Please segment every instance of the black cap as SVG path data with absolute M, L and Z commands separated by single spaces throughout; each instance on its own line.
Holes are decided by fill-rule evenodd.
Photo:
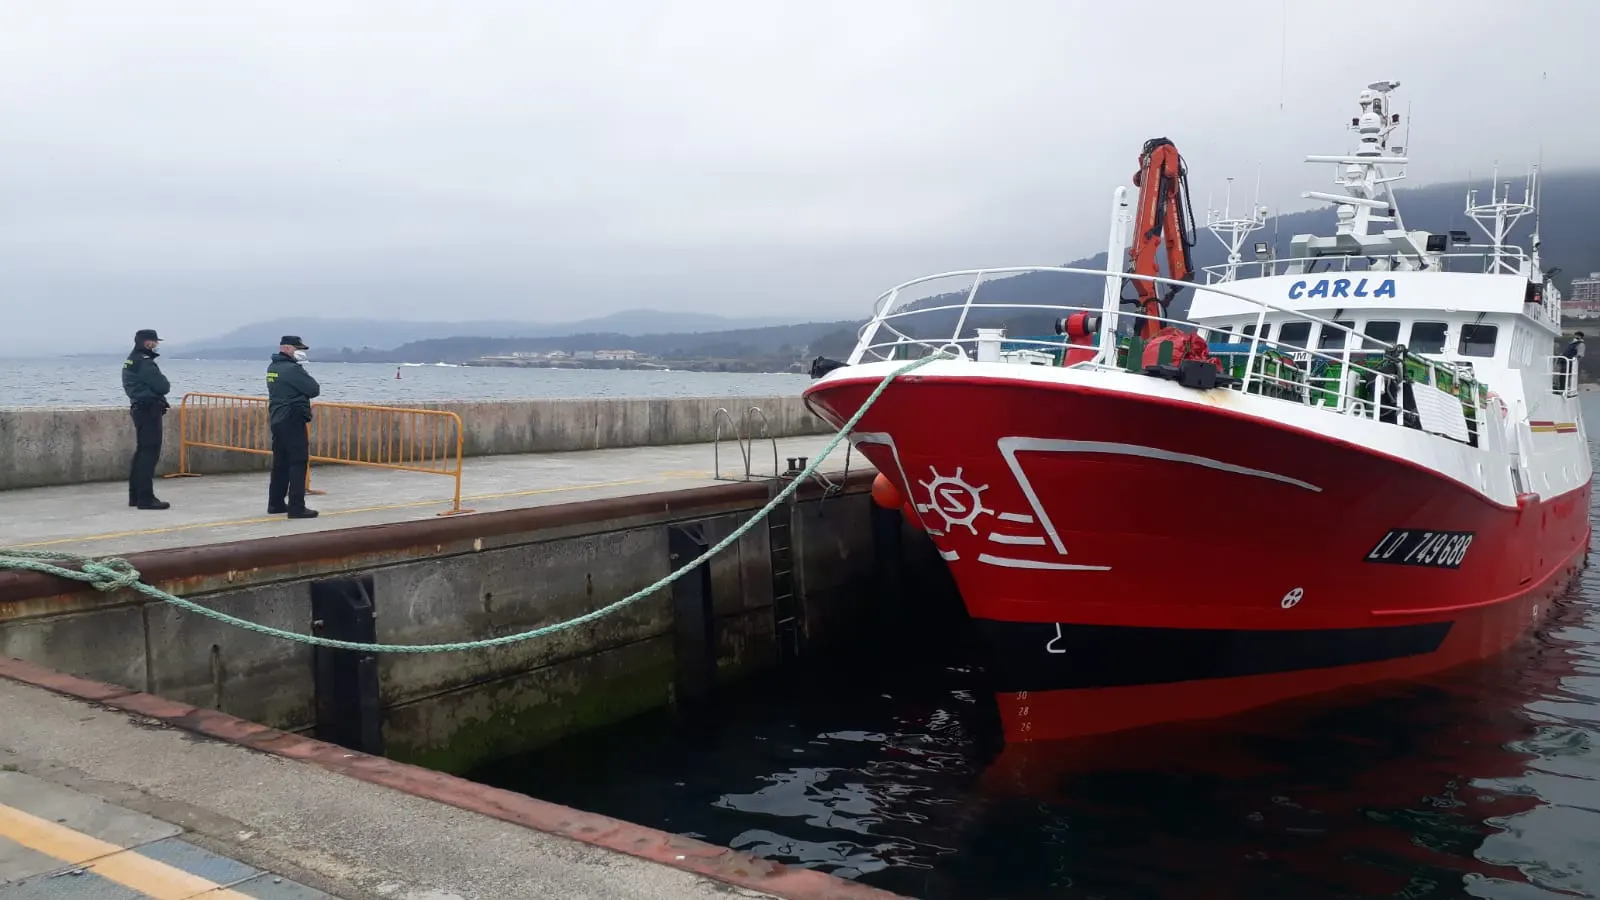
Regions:
M 161 341 L 155 329 L 141 329 L 136 332 L 135 339 L 135 343 L 142 343 L 146 341 Z
M 291 335 L 285 335 L 281 337 L 280 345 L 290 345 L 297 349 L 304 350 L 309 349 L 299 336 Z

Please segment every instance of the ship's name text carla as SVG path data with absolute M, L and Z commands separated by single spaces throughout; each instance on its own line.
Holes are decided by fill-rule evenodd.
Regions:
M 1384 279 L 1369 294 L 1368 287 L 1370 279 L 1366 278 L 1354 279 L 1341 278 L 1337 279 L 1322 279 L 1314 282 L 1296 281 L 1288 288 L 1287 297 L 1294 300 L 1313 298 L 1392 298 L 1396 296 L 1394 279 Z

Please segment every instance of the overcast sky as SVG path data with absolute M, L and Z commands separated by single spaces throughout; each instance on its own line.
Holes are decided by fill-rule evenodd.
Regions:
M 1197 208 L 1232 175 L 1248 185 L 1263 166 L 1263 199 L 1278 209 L 1304 208 L 1300 190 L 1327 189 L 1331 170 L 1299 162 L 1303 154 L 1346 152 L 1355 94 L 1372 79 L 1400 79 L 1399 104 L 1415 103 L 1413 184 L 1484 174 L 1496 156 L 1517 173 L 1541 151 L 1551 168 L 1600 160 L 1598 4 L 1567 0 L 1462 0 L 1364 5 L 1307 4 L 1278 1 L 877 0 L 606 2 L 339 0 L 205 3 L 152 0 L 0 0 L 0 292 L 9 350 L 115 350 L 148 325 L 177 342 L 282 314 L 430 319 L 505 318 L 558 321 L 638 307 L 822 318 L 864 315 L 873 296 L 900 281 L 949 268 L 1057 263 L 1103 249 L 1111 190 L 1129 181 L 1143 139 L 1168 135 L 1186 156 Z

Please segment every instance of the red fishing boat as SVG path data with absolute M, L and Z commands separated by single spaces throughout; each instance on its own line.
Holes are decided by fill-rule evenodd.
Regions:
M 1030 266 L 945 273 L 905 283 L 881 296 L 848 361 L 819 361 L 805 399 L 816 413 L 841 428 L 885 377 L 919 356 L 945 355 L 896 379 L 860 419 L 850 440 L 882 473 L 875 492 L 931 535 L 992 651 L 990 668 L 1008 740 L 1053 739 L 1232 712 L 1352 684 L 1421 675 L 1503 651 L 1530 629 L 1586 558 L 1591 466 L 1571 360 L 1553 352 L 1561 333 L 1559 293 L 1541 266 L 1537 226 L 1528 251 L 1507 240 L 1513 223 L 1537 210 L 1536 169 L 1519 203 L 1497 184 L 1489 203 L 1466 202 L 1488 240 L 1407 229 L 1390 188 L 1409 160 L 1390 141 L 1401 119 L 1391 111 L 1394 82 L 1377 82 L 1359 94 L 1354 152 L 1306 160 L 1334 166 L 1341 193 L 1305 192 L 1336 207 L 1336 233 L 1295 235 L 1284 259 L 1263 243 L 1248 264 L 1239 251 L 1263 214 L 1211 223 L 1231 249 L 1228 263 L 1194 277 L 1184 164 L 1172 142 L 1156 138 L 1141 153 L 1134 209 L 1124 187 L 1115 192 L 1108 259 L 1128 259 L 1127 272 Z M 1168 307 L 1181 290 L 1193 290 L 1187 319 L 1175 319 Z

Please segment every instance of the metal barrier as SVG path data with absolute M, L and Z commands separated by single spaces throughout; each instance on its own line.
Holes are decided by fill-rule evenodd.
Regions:
M 455 481 L 452 507 L 438 515 L 455 515 L 474 511 L 461 508 L 464 436 L 461 419 L 455 412 L 326 402 L 312 402 L 314 418 L 307 428 L 310 453 L 307 469 L 307 493 L 326 493 L 310 489 L 310 463 L 352 465 L 449 476 Z M 179 409 L 180 425 L 179 471 L 165 477 L 199 477 L 190 468 L 189 450 L 202 449 L 271 456 L 271 439 L 267 398 L 224 394 L 190 393 L 184 395 Z

